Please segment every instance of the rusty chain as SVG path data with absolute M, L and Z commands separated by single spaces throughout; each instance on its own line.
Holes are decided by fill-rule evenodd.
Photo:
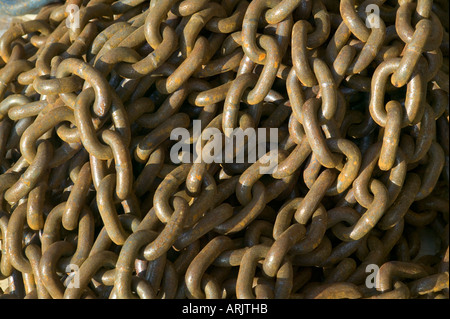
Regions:
M 12 24 L 0 41 L 0 278 L 8 283 L 0 298 L 31 299 L 68 298 L 216 299 L 245 298 L 372 298 L 449 298 L 449 139 L 449 45 L 448 2 L 444 0 L 150 0 L 70 0 L 42 8 L 34 20 Z M 277 128 L 278 167 L 270 174 L 259 173 L 263 161 L 211 163 L 204 161 L 176 164 L 170 156 L 173 129 L 184 128 L 193 134 L 195 119 L 200 121 L 200 131 L 215 129 L 219 136 L 228 137 L 232 129 L 260 129 L 261 134 Z M 377 268 L 375 287 L 367 284 L 372 265 Z M 200 146 L 214 145 L 211 135 Z M 77 7 L 76 19 L 67 9 Z M 196 146 L 192 136 L 187 143 Z

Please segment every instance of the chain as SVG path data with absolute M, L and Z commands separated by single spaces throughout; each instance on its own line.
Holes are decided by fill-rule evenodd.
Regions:
M 118 0 L 74 0 L 43 7 L 33 21 L 13 23 L 0 39 L 0 277 L 5 283 L 0 298 L 33 299 L 123 298 L 127 299 L 336 298 L 448 298 L 449 138 L 449 47 L 448 2 L 440 0 L 212 0 Z M 257 132 L 230 148 L 228 144 L 237 130 Z M 180 141 L 196 150 L 192 154 L 172 153 Z M 277 165 L 271 172 L 262 171 L 274 150 Z M 257 139 L 265 152 L 252 160 L 250 154 Z M 275 131 L 278 142 L 268 153 L 268 144 Z M 213 151 L 220 161 L 207 160 Z

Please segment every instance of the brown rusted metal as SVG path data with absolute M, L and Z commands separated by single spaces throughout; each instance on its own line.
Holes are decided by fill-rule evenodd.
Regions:
M 42 8 L 35 20 L 12 24 L 0 39 L 0 280 L 9 285 L 0 297 L 34 299 L 134 298 L 149 299 L 195 298 L 370 299 L 449 298 L 448 248 L 449 196 L 449 74 L 448 19 L 445 15 L 446 1 L 266 0 L 118 0 L 69 0 Z M 194 160 L 179 163 L 183 153 L 173 154 L 175 128 L 190 133 L 180 139 L 197 152 L 218 146 L 223 152 L 234 130 L 255 129 L 257 138 L 266 137 L 263 154 L 272 155 L 265 146 L 272 129 L 277 133 L 276 169 L 262 174 L 265 157 L 239 159 L 240 152 L 256 148 L 249 136 L 218 161 Z M 78 5 L 77 22 L 65 9 Z M 376 269 L 373 277 L 366 269 Z

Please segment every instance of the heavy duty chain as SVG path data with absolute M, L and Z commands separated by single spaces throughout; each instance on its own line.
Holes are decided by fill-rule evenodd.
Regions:
M 442 0 L 97 0 L 72 0 L 43 7 L 33 21 L 13 23 L 0 40 L 0 277 L 7 285 L 0 298 L 286 298 L 449 298 L 449 81 L 449 36 L 448 1 Z M 260 172 L 264 159 L 236 161 L 237 145 L 230 160 L 209 163 L 205 159 L 179 163 L 172 158 L 174 129 L 187 129 L 186 145 L 210 148 L 235 129 L 257 129 L 258 137 L 276 132 L 277 167 L 269 175 Z M 196 142 L 194 132 L 205 134 L 208 128 L 218 133 Z M 241 148 L 249 149 L 250 137 Z

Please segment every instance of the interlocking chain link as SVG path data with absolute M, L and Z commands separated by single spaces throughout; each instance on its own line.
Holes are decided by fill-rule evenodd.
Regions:
M 336 298 L 448 298 L 449 210 L 449 43 L 448 2 L 444 0 L 95 0 L 70 0 L 42 8 L 33 21 L 13 23 L 0 39 L 0 278 L 6 285 L 0 292 L 0 298 L 37 299 L 123 298 L 127 299 Z M 195 150 L 227 150 L 227 142 L 236 130 L 254 129 L 264 141 L 276 130 L 276 169 L 263 174 L 264 158 L 237 160 L 241 151 L 254 148 L 249 135 L 240 146 L 234 145 L 220 162 L 202 159 L 179 163 L 172 156 L 175 130 L 190 133 L 180 139 Z

